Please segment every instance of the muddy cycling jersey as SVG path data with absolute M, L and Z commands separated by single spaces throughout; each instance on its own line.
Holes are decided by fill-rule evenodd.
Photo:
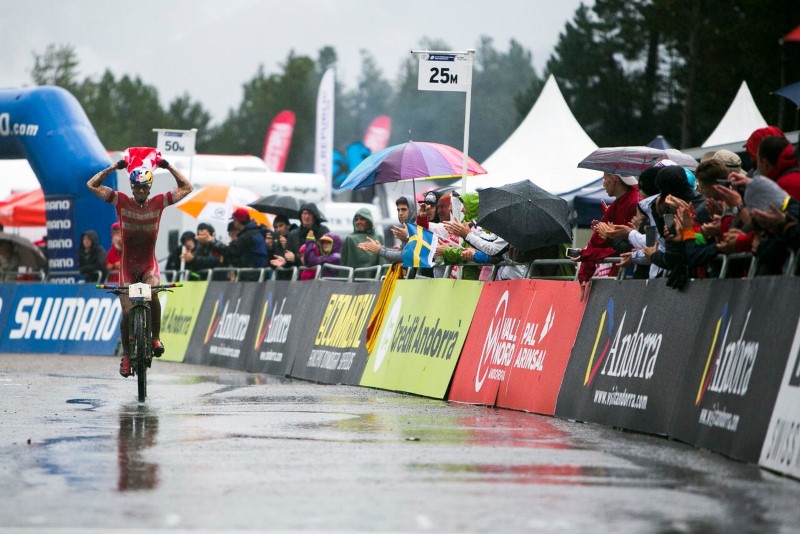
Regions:
M 115 206 L 121 229 L 122 247 L 120 274 L 120 284 L 129 284 L 138 281 L 143 281 L 152 276 L 158 281 L 160 275 L 159 268 L 155 253 L 155 249 L 161 214 L 166 207 L 175 203 L 175 195 L 174 191 L 150 197 L 142 207 L 133 198 L 121 192 L 114 191 L 107 201 Z

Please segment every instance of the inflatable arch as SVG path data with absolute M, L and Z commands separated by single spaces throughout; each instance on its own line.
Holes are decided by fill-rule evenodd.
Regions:
M 100 236 L 101 242 L 107 250 L 110 245 L 109 227 L 117 218 L 112 206 L 96 198 L 86 187 L 86 181 L 97 172 L 111 164 L 110 157 L 101 143 L 87 116 L 75 97 L 63 88 L 48 86 L 20 89 L 0 89 L 0 159 L 27 158 L 43 189 L 46 203 L 48 261 L 50 274 L 77 270 L 77 249 L 80 235 L 87 230 L 96 230 Z M 115 173 L 104 182 L 111 188 L 117 188 Z

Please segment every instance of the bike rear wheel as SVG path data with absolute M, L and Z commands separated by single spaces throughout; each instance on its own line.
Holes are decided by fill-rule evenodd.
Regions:
M 131 315 L 132 325 L 131 330 L 134 344 L 133 355 L 135 360 L 138 390 L 138 402 L 144 402 L 146 398 L 147 378 L 147 371 L 150 345 L 148 332 L 147 309 L 143 307 L 134 307 L 131 311 Z

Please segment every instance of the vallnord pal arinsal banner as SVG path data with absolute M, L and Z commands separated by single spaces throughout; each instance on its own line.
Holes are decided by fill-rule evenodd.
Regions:
M 210 282 L 197 321 L 184 361 L 188 363 L 208 365 L 243 370 L 253 348 L 249 341 L 252 337 L 255 329 L 255 315 L 258 296 L 257 288 L 259 284 L 252 282 L 231 283 L 227 282 Z
M 268 281 L 257 286 L 255 290 L 259 295 L 254 319 L 257 323 L 254 334 L 248 341 L 252 348 L 251 356 L 246 365 L 246 371 L 288 376 L 301 343 L 301 338 L 306 335 L 306 331 L 318 322 L 319 306 L 314 304 L 313 286 L 312 282 Z
M 794 328 L 794 334 L 780 385 L 780 389 L 775 404 L 758 463 L 763 467 L 800 479 L 800 319 Z
M 440 399 L 444 398 L 470 325 L 483 283 L 472 281 L 438 279 L 423 280 L 401 280 L 397 282 L 378 336 L 375 348 L 368 360 L 360 382 L 364 386 L 406 392 Z
M 580 301 L 580 288 L 579 283 L 543 280 L 512 280 L 514 281 L 485 283 L 450 389 L 448 400 L 497 406 L 552 415 L 555 409 L 557 396 L 586 303 Z
M 555 414 L 560 417 L 597 423 L 657 434 L 667 434 L 698 326 L 705 305 L 709 284 L 689 284 L 680 292 L 667 288 L 664 280 L 648 281 L 629 280 L 621 283 L 614 280 L 595 280 L 558 398 Z
M 176 288 L 170 292 L 159 292 L 159 297 L 162 307 L 162 316 L 160 338 L 166 349 L 161 360 L 182 362 L 191 339 L 201 309 L 208 283 L 204 281 L 196 281 L 194 282 L 186 282 L 182 287 Z
M 783 375 L 792 340 L 791 336 L 800 315 L 800 287 L 792 280 L 779 277 L 764 277 L 751 280 L 715 280 L 704 282 L 711 285 L 705 310 L 699 322 L 699 327 L 676 408 L 670 435 L 701 448 L 713 450 L 742 461 L 757 463 Z
M 372 313 L 381 286 L 381 282 L 362 282 L 356 283 L 325 281 L 314 281 L 312 290 L 314 315 L 306 322 L 306 326 L 298 336 L 298 344 L 291 372 L 292 377 L 329 384 L 339 384 L 358 385 L 368 357 L 365 346 L 366 328 Z

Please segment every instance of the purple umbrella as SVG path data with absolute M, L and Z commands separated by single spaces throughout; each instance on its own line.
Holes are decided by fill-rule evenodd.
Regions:
M 691 170 L 696 169 L 698 163 L 694 158 L 675 149 L 658 149 L 645 146 L 631 146 L 627 147 L 616 147 L 598 148 L 578 164 L 578 167 L 614 174 L 630 176 L 638 176 L 645 170 L 654 166 L 662 160 L 670 160 L 678 165 Z
M 463 153 L 451 146 L 429 142 L 408 142 L 389 147 L 369 156 L 354 169 L 343 182 L 339 189 L 357 189 L 375 185 L 419 178 L 429 178 L 436 179 L 462 177 Z M 487 173 L 477 162 L 468 157 L 467 162 L 467 176 Z

